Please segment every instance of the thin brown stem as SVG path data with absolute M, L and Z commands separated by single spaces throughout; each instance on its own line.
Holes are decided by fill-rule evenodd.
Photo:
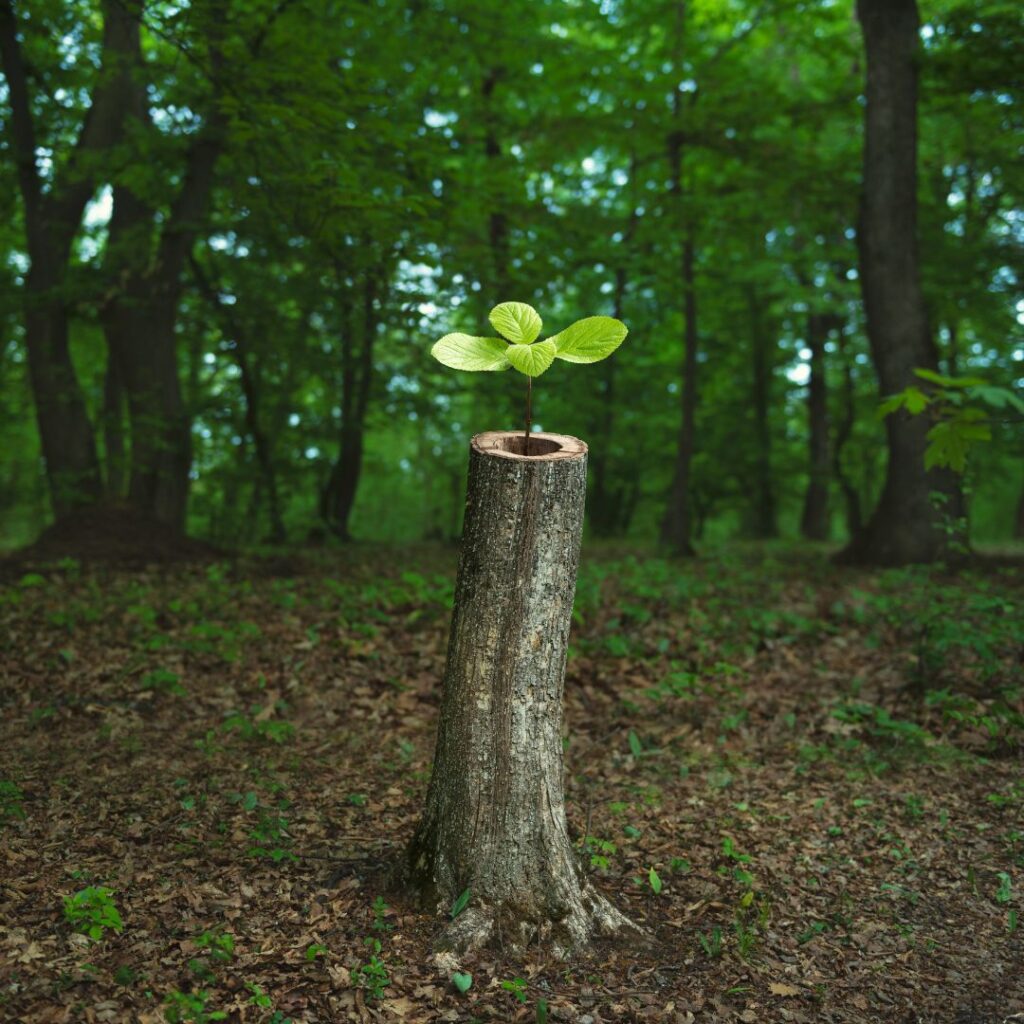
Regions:
M 529 455 L 531 425 L 532 415 L 532 376 L 528 376 L 526 404 L 526 418 L 524 436 L 524 455 Z

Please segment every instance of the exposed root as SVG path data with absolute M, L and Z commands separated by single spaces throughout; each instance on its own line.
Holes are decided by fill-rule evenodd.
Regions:
M 543 916 L 535 906 L 532 911 L 510 901 L 496 906 L 480 902 L 468 908 L 445 928 L 437 943 L 437 948 L 462 954 L 490 946 L 498 946 L 516 953 L 535 943 L 546 945 L 557 958 L 565 959 L 589 946 L 595 938 L 609 938 L 627 933 L 633 941 L 650 942 L 649 933 L 628 919 L 587 883 L 582 888 L 558 917 Z

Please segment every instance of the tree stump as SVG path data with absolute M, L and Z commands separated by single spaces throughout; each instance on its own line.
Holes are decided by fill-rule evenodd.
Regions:
M 494 941 L 516 949 L 540 938 L 563 956 L 586 945 L 594 935 L 640 930 L 608 903 L 585 877 L 568 835 L 563 796 L 562 695 L 585 501 L 587 446 L 572 436 L 534 433 L 526 456 L 523 433 L 487 432 L 472 438 L 465 520 L 433 770 L 425 810 L 407 853 L 407 879 L 428 905 L 447 915 L 460 895 L 469 890 L 469 904 L 447 927 L 440 944 L 462 952 Z

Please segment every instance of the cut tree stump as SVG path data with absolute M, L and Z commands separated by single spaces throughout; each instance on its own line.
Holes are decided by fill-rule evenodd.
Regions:
M 472 438 L 465 521 L 434 762 L 424 813 L 406 855 L 405 869 L 409 883 L 430 907 L 448 916 L 458 897 L 468 890 L 469 902 L 444 931 L 440 946 L 463 951 L 493 942 L 517 949 L 539 939 L 563 956 L 585 947 L 595 935 L 610 935 L 625 929 L 635 936 L 644 934 L 600 895 L 586 877 L 568 835 L 563 796 L 562 696 L 585 502 L 587 446 L 573 437 L 543 433 L 530 435 L 530 455 L 524 455 L 523 433 L 487 432 Z

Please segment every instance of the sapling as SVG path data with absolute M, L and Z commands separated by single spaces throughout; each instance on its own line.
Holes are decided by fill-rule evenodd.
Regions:
M 524 454 L 528 455 L 532 413 L 532 379 L 544 373 L 556 358 L 573 363 L 594 363 L 612 354 L 627 336 L 628 329 L 620 320 L 605 316 L 594 316 L 579 320 L 552 337 L 537 342 L 543 323 L 535 309 L 526 303 L 504 302 L 493 308 L 489 315 L 490 323 L 502 337 L 478 337 L 460 333 L 447 334 L 434 344 L 430 353 L 444 365 L 456 369 L 470 371 L 499 371 L 514 368 L 527 376 L 524 442 Z

